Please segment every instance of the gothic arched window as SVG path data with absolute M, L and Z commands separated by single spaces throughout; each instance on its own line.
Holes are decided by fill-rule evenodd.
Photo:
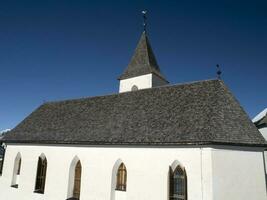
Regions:
M 75 156 L 72 161 L 70 165 L 69 172 L 68 190 L 67 193 L 67 200 L 78 200 L 80 199 L 81 181 L 82 169 L 82 165 L 80 159 L 76 156 Z
M 34 192 L 39 193 L 44 193 L 46 177 L 47 163 L 46 157 L 44 156 L 39 156 L 38 161 L 37 170 L 36 179 L 35 188 Z
M 1 145 L 0 146 L 0 177 L 2 174 L 3 169 L 5 154 L 5 146 Z
M 117 173 L 116 190 L 125 191 L 126 191 L 127 181 L 127 171 L 125 165 L 122 163 L 121 163 L 118 169 Z
M 18 188 L 18 183 L 20 174 L 21 162 L 21 157 L 20 153 L 18 153 L 15 159 L 14 163 L 13 174 L 12 178 L 11 187 Z
M 73 192 L 73 199 L 75 199 L 79 200 L 80 196 L 80 190 L 81 182 L 81 178 L 82 168 L 81 163 L 82 162 L 78 161 L 75 167 L 74 183 Z
M 138 88 L 135 84 L 133 87 L 132 85 L 131 91 L 137 91 L 138 89 Z
M 169 177 L 170 175 L 169 180 L 170 182 L 169 187 L 170 191 L 169 194 L 169 200 L 187 200 L 187 178 L 185 169 L 178 165 L 175 169 L 174 172 L 170 166 Z

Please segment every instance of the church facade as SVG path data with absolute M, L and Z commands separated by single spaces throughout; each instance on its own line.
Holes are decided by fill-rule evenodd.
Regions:
M 267 200 L 264 158 L 263 153 L 267 143 L 222 80 L 207 80 L 175 85 L 170 84 L 161 72 L 154 55 L 145 31 L 141 37 L 133 56 L 127 68 L 119 78 L 120 84 L 119 94 L 44 103 L 12 130 L 6 134 L 2 141 L 7 145 L 2 173 L 0 177 L 0 199 L 25 200 L 168 200 L 241 200 L 248 199 Z

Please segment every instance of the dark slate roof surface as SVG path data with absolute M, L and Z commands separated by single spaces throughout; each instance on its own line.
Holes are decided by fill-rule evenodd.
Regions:
M 144 31 L 138 43 L 133 56 L 125 71 L 123 73 L 118 79 L 120 80 L 139 76 L 149 74 L 151 73 L 156 75 L 167 82 L 168 82 L 162 74 L 158 65 L 154 54 L 147 36 L 145 32 Z
M 46 143 L 79 144 L 90 144 L 94 145 L 101 144 L 158 144 L 162 145 L 171 144 L 175 145 L 180 144 L 204 144 L 208 143 L 217 144 L 266 145 L 267 144 L 255 126 L 222 81 L 218 80 L 210 80 L 186 84 L 160 87 L 124 93 L 88 98 L 47 103 L 43 104 L 17 126 L 5 135 L 4 140 L 10 143 Z

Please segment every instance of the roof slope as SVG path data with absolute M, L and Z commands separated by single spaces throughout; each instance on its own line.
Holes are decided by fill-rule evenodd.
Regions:
M 167 86 L 105 96 L 57 102 L 47 103 L 43 105 L 36 110 L 16 127 L 6 134 L 4 140 L 8 142 L 60 143 L 81 144 L 174 144 L 223 144 L 258 145 L 266 145 L 265 140 L 221 80 L 210 80 L 180 85 Z
M 155 74 L 161 78 L 168 82 L 164 77 L 161 72 L 153 52 L 147 36 L 145 32 L 143 32 L 136 48 L 134 54 L 131 59 L 131 60 L 126 69 L 123 73 L 118 79 L 120 80 L 139 76 L 151 73 Z

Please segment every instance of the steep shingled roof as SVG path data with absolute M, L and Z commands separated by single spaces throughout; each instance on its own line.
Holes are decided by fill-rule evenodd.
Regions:
M 241 145 L 264 146 L 266 142 L 239 104 L 221 80 L 210 80 L 185 84 L 160 87 L 111 95 L 47 103 L 41 106 L 7 134 L 4 139 L 7 143 L 47 143 L 78 144 L 90 144 L 94 145 L 107 144 L 163 145 L 196 144 L 218 144 Z
M 118 79 L 120 80 L 139 76 L 147 74 L 152 73 L 158 76 L 167 82 L 168 82 L 164 77 L 161 72 L 153 52 L 147 36 L 145 32 L 143 32 L 136 48 L 133 56 L 132 56 L 131 60 L 126 69 L 123 73 Z

